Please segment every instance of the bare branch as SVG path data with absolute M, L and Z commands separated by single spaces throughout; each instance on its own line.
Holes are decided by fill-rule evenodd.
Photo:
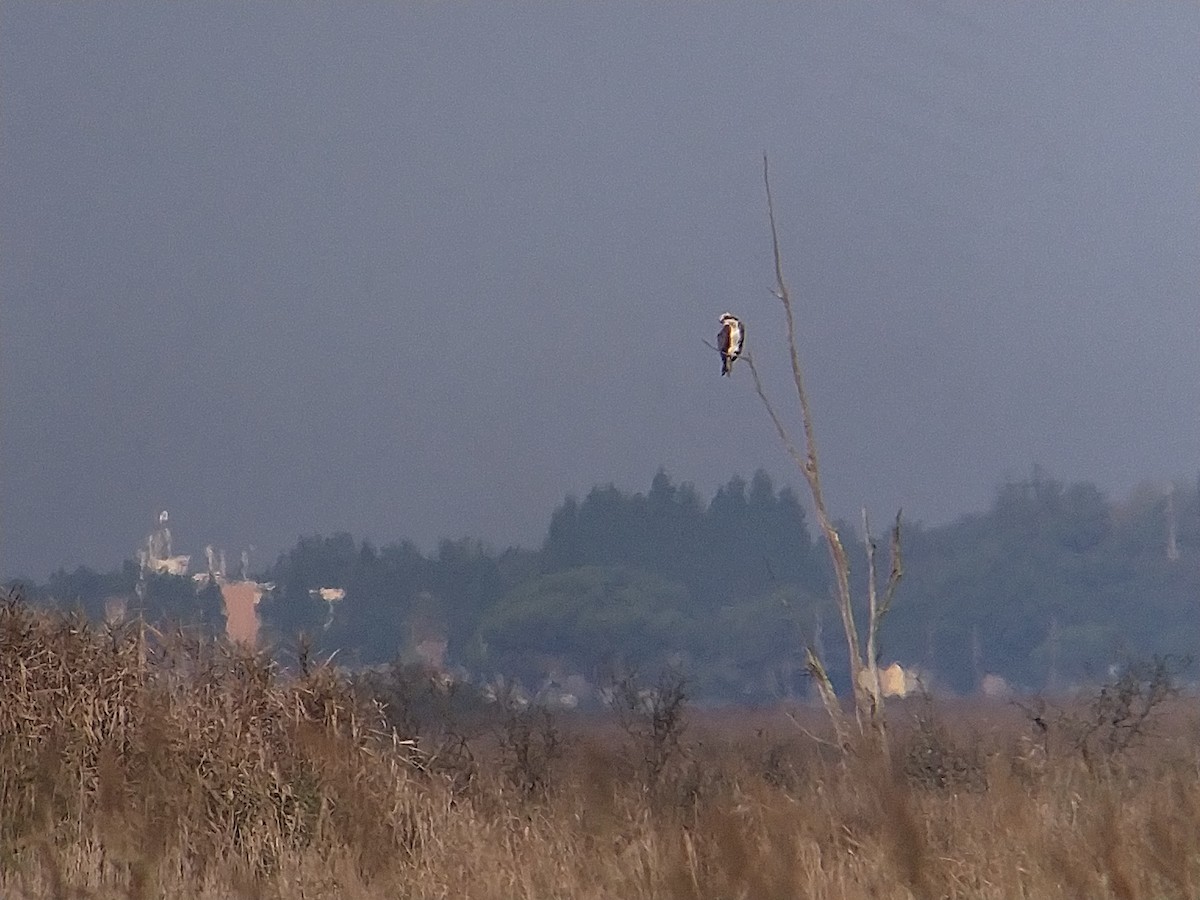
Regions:
M 819 744 L 835 749 L 842 750 L 845 748 L 837 745 L 833 742 L 819 736 L 801 724 L 792 712 L 788 711 L 786 715 L 802 734 Z
M 747 352 L 744 356 L 751 372 L 756 391 L 775 427 L 781 441 L 790 455 L 803 472 L 805 468 L 805 458 L 787 431 L 765 392 L 762 382 L 751 355 Z
M 851 746 L 849 728 L 824 664 L 810 646 L 805 646 L 805 663 L 816 684 L 822 703 L 834 726 L 838 742 L 844 752 Z
M 892 530 L 890 544 L 891 568 L 878 615 L 881 621 L 890 608 L 895 592 L 904 573 L 901 545 L 901 526 L 902 510 L 898 510 Z
M 764 151 L 763 166 L 763 171 L 767 197 L 769 221 L 771 230 L 776 281 L 775 295 L 782 301 L 789 295 L 784 279 L 773 206 L 773 199 L 770 188 L 769 179 L 769 167 L 767 155 Z

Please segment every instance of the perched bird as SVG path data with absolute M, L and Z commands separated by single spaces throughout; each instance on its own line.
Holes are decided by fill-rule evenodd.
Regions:
M 717 337 L 717 349 L 721 352 L 722 362 L 722 375 L 726 376 L 730 374 L 733 364 L 742 352 L 745 336 L 745 328 L 742 322 L 735 316 L 727 312 L 721 315 L 719 319 L 722 326 Z

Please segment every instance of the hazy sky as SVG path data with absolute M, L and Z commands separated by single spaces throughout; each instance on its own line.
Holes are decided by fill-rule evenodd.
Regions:
M 659 465 L 703 490 L 758 467 L 799 486 L 741 367 L 727 380 L 709 349 L 721 311 L 739 313 L 781 404 L 788 401 L 781 312 L 774 298 L 760 155 L 770 152 L 781 233 L 831 501 L 846 516 L 866 501 L 882 520 L 898 506 L 932 524 L 987 505 L 998 482 L 1042 467 L 1120 493 L 1141 480 L 1196 476 L 1200 459 L 1200 4 L 782 3 L 2 3 L 0 20 L 0 573 L 42 576 L 58 565 L 112 566 L 132 554 L 162 508 L 170 509 L 178 550 L 254 545 L 258 568 L 302 534 L 347 530 L 380 542 L 473 534 L 499 545 L 540 543 L 553 505 L 600 482 L 644 490 Z

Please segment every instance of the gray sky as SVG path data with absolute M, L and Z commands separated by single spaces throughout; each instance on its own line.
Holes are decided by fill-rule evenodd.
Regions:
M 475 535 L 500 545 L 539 543 L 554 504 L 601 481 L 643 490 L 659 464 L 703 490 L 757 467 L 799 485 L 741 368 L 728 380 L 707 348 L 726 308 L 746 319 L 750 343 L 786 403 L 781 313 L 774 298 L 760 159 L 769 150 L 781 232 L 831 500 L 842 515 L 867 502 L 881 519 L 898 507 L 931 524 L 986 505 L 997 483 L 1039 463 L 1060 477 L 1090 479 L 1119 494 L 1141 480 L 1193 477 L 1200 466 L 1200 8 L 1199 4 L 730 3 L 63 4 L 4 0 L 0 27 L 0 572 L 41 577 L 58 565 L 112 566 L 129 555 L 166 507 L 181 550 L 254 545 L 259 567 L 302 534 L 344 529 L 380 541 Z

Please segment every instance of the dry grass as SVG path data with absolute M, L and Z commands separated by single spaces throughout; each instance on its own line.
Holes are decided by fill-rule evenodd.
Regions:
M 859 760 L 844 765 L 785 721 L 695 720 L 650 783 L 642 770 L 636 732 L 600 725 L 568 727 L 535 717 L 509 723 L 457 755 L 398 742 L 381 711 L 326 668 L 283 678 L 265 658 L 177 635 L 167 639 L 135 629 L 104 631 L 11 602 L 0 605 L 0 890 L 4 897 L 695 898 L 1099 898 L 1200 897 L 1200 761 L 1182 712 L 1174 713 L 1175 735 L 1148 736 L 1139 747 L 1098 761 L 1042 741 L 1019 714 L 989 722 L 958 715 L 950 728 L 916 707 L 918 726 L 897 733 L 895 775 Z

